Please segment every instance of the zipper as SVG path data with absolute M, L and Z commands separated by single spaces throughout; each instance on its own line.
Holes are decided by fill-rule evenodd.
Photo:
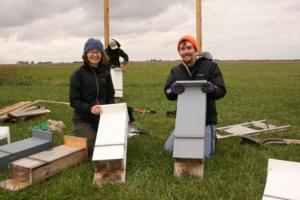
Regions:
M 192 75 L 187 65 L 183 62 L 182 61 L 182 65 L 186 68 L 186 70 L 190 76 L 191 79 L 192 77 Z
M 99 105 L 100 105 L 98 97 L 99 95 L 99 85 L 97 76 L 95 72 L 92 68 L 91 66 L 91 69 L 95 77 L 97 92 L 96 101 L 98 106 Z

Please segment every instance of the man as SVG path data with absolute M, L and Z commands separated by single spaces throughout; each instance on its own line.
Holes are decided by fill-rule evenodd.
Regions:
M 166 97 L 170 100 L 177 100 L 178 95 L 184 92 L 185 88 L 181 85 L 176 83 L 177 80 L 207 80 L 206 84 L 202 86 L 201 90 L 207 94 L 206 124 L 205 135 L 205 148 L 204 153 L 206 158 L 211 158 L 215 153 L 215 148 L 216 134 L 215 134 L 217 122 L 217 112 L 216 108 L 215 101 L 225 96 L 226 92 L 225 84 L 223 78 L 222 74 L 217 64 L 218 63 L 213 62 L 210 53 L 205 53 L 201 55 L 198 59 L 197 54 L 199 46 L 195 38 L 189 35 L 184 35 L 178 42 L 177 49 L 182 61 L 179 65 L 173 68 L 172 69 L 166 82 L 164 90 Z M 172 152 L 174 144 L 174 130 L 168 139 L 165 144 L 165 149 Z
M 128 62 L 129 58 L 127 54 L 119 47 L 121 47 L 120 43 L 116 40 L 115 39 L 111 39 L 109 43 L 109 46 L 105 50 L 106 55 L 109 57 L 110 68 L 116 68 L 125 67 Z M 123 66 L 121 66 L 119 59 L 121 57 L 122 57 L 124 61 L 123 62 Z

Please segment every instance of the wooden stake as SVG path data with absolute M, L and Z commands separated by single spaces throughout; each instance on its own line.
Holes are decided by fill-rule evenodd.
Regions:
M 201 0 L 196 0 L 196 31 L 197 39 L 199 46 L 199 52 L 197 53 L 201 53 L 202 51 L 202 11 Z
M 110 34 L 109 29 L 109 0 L 104 0 L 104 44 L 106 49 L 108 47 Z

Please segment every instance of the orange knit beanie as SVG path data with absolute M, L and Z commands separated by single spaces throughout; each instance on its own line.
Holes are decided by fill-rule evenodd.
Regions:
M 199 45 L 197 41 L 193 36 L 189 35 L 183 35 L 185 36 L 181 37 L 179 41 L 178 40 L 177 48 L 179 51 L 179 46 L 183 41 L 187 41 L 191 43 L 192 43 L 192 44 L 197 52 L 198 52 L 199 48 Z

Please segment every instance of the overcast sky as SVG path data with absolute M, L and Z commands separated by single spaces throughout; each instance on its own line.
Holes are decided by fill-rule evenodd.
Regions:
M 14 63 L 19 60 L 65 62 L 80 61 L 84 43 L 90 37 L 97 37 L 103 41 L 103 0 L 0 0 L 0 63 Z M 202 0 L 203 51 L 210 51 L 215 59 L 300 59 L 300 0 Z M 164 59 L 174 60 L 179 58 L 176 47 L 177 40 L 184 34 L 190 34 L 195 35 L 195 0 L 110 0 L 110 35 L 121 43 L 121 48 L 127 52 L 131 60 Z

